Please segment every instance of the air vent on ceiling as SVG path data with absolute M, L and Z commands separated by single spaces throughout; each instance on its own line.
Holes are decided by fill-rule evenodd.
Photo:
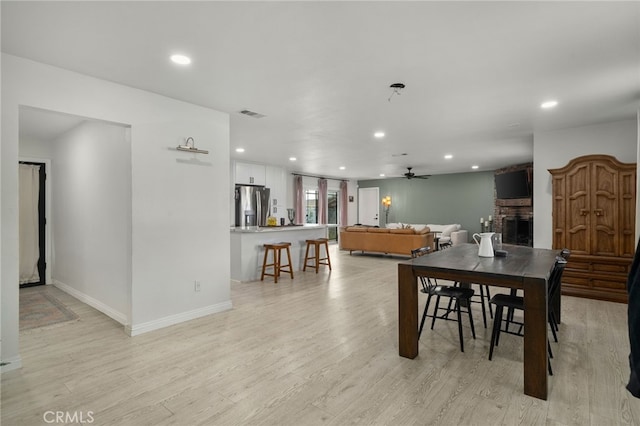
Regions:
M 246 110 L 242 110 L 238 112 L 240 113 L 254 118 L 261 118 L 265 117 L 265 115 L 245 109 Z

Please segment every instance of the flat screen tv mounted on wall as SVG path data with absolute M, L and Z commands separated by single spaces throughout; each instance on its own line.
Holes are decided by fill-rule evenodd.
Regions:
M 510 199 L 527 198 L 531 196 L 531 187 L 527 170 L 518 170 L 516 171 L 508 172 L 495 175 L 495 179 L 496 195 L 497 199 Z

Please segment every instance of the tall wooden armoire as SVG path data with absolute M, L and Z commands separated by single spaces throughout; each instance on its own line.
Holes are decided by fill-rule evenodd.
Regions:
M 566 247 L 571 250 L 571 255 L 563 276 L 562 294 L 620 302 L 627 302 L 626 281 L 635 248 L 636 163 L 620 163 L 616 158 L 606 155 L 588 155 L 573 159 L 563 168 L 548 170 L 552 175 L 553 205 L 553 248 L 558 250 Z

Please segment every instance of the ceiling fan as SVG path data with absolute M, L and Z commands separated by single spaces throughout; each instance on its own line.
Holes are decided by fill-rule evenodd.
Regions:
M 412 167 L 407 167 L 407 172 L 403 174 L 404 177 L 410 180 L 411 179 L 427 179 L 431 176 L 429 175 L 417 175 L 411 171 L 412 169 Z

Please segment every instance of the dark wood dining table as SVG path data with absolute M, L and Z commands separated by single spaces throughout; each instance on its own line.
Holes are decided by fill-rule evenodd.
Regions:
M 398 268 L 399 340 L 399 355 L 411 359 L 418 357 L 418 275 L 467 283 L 485 284 L 513 289 L 520 289 L 524 291 L 524 394 L 546 400 L 548 391 L 547 324 L 547 285 L 558 251 L 554 250 L 534 248 L 524 246 L 504 245 L 503 249 L 508 253 L 506 257 L 479 257 L 477 244 L 457 244 L 445 250 L 436 251 L 421 257 L 399 263 Z M 555 302 L 559 311 L 559 299 Z

